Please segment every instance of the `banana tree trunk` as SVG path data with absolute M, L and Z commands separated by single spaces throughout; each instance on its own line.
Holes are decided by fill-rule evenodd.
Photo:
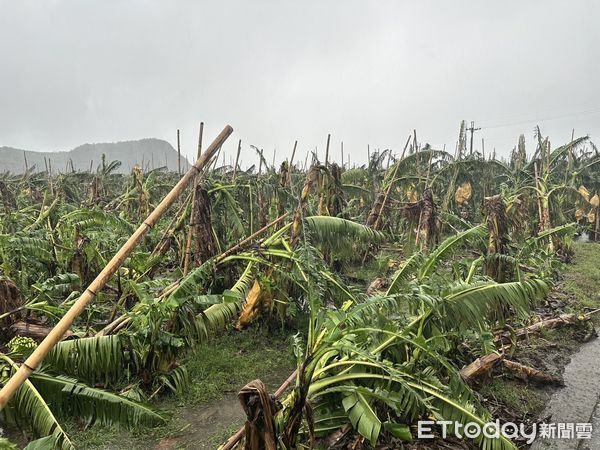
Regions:
M 196 264 L 200 264 L 213 256 L 217 253 L 217 246 L 212 227 L 210 199 L 207 190 L 201 185 L 197 185 L 195 193 L 195 204 L 193 208 L 195 212 L 191 226 L 193 231 L 192 231 L 196 245 L 195 260 Z
M 493 258 L 485 264 L 485 271 L 487 275 L 499 282 L 506 282 L 506 269 L 500 255 L 505 255 L 508 250 L 508 222 L 505 205 L 499 194 L 494 196 L 485 198 L 484 203 L 487 213 L 487 224 L 489 236 L 488 249 L 488 255 Z

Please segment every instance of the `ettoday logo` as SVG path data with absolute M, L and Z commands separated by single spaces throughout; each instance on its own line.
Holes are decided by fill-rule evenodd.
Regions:
M 475 439 L 483 436 L 490 439 L 498 439 L 502 436 L 512 440 L 517 439 L 523 440 L 530 445 L 536 438 L 545 439 L 592 439 L 592 423 L 541 423 L 529 428 L 526 424 L 519 424 L 508 422 L 501 424 L 498 419 L 494 422 L 489 422 L 483 425 L 475 422 L 462 423 L 451 421 L 418 421 L 418 439 L 432 439 L 436 437 L 433 433 L 434 426 L 441 428 L 441 436 L 444 440 L 450 434 L 460 439 L 464 438 Z

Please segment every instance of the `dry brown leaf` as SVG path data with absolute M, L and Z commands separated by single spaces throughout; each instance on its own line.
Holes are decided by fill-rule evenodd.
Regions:
M 578 191 L 581 195 L 586 201 L 589 201 L 590 195 L 588 189 L 583 185 L 581 185 L 578 189 Z
M 460 185 L 457 189 L 455 193 L 455 202 L 459 205 L 466 203 L 471 199 L 472 193 L 472 187 L 470 182 L 466 181 Z
M 244 328 L 250 324 L 260 311 L 261 301 L 261 287 L 257 280 L 255 280 L 253 285 L 247 296 L 241 312 L 236 325 L 236 329 L 240 330 Z
M 594 211 L 592 210 L 591 209 L 587 216 L 588 222 L 590 223 L 594 223 L 595 221 L 596 216 Z
M 406 191 L 406 195 L 408 199 L 409 202 L 413 203 L 417 202 L 418 199 L 416 190 L 414 186 L 414 185 L 411 184 Z

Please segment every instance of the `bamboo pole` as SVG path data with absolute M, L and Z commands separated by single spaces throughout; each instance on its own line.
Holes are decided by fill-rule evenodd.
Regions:
M 537 162 L 534 162 L 534 172 L 536 188 L 536 197 L 538 209 L 539 218 L 538 231 L 544 231 L 543 225 L 544 221 L 542 202 L 540 198 L 540 187 L 538 170 L 537 166 Z
M 233 132 L 232 126 L 227 125 L 211 144 L 204 153 L 186 173 L 113 257 L 107 265 L 86 289 L 83 293 L 34 351 L 12 376 L 0 391 L 0 411 L 31 374 L 40 364 L 49 351 L 59 342 L 78 316 L 84 311 L 86 307 L 102 289 L 148 231 L 162 216 L 187 186 L 210 160 L 214 153 Z
M 286 218 L 289 214 L 288 211 L 271 222 L 242 240 L 237 244 L 224 252 L 217 258 L 217 263 L 221 262 L 222 260 L 238 251 L 254 239 L 272 227 Z

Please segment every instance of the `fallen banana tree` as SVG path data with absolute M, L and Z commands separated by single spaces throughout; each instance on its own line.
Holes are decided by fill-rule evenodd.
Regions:
M 548 285 L 541 280 L 533 279 L 504 283 L 481 279 L 457 282 L 452 287 L 436 288 L 427 284 L 444 258 L 455 248 L 474 238 L 482 238 L 483 228 L 477 227 L 446 240 L 426 256 L 419 252 L 407 259 L 394 276 L 386 294 L 372 297 L 362 302 L 350 302 L 340 309 L 321 311 L 319 298 L 309 299 L 312 310 L 305 351 L 298 345 L 296 352 L 299 356 L 296 381 L 291 393 L 282 400 L 283 409 L 275 414 L 275 430 L 281 445 L 292 449 L 301 442 L 310 442 L 312 435 L 323 437 L 350 424 L 354 430 L 375 446 L 383 436 L 392 436 L 404 440 L 412 440 L 410 425 L 419 417 L 485 424 L 491 417 L 481 406 L 449 358 L 453 351 L 449 336 L 471 330 L 490 329 L 490 323 L 504 311 L 512 310 L 523 317 L 548 292 Z M 485 449 L 516 449 L 509 439 L 502 436 L 498 439 L 480 438 L 477 442 Z M 221 448 L 230 450 L 244 433 L 239 432 Z M 319 281 L 308 278 L 308 286 Z
M 146 219 L 104 269 L 86 289 L 81 296 L 34 351 L 12 376 L 0 391 L 0 411 L 4 408 L 9 400 L 40 364 L 48 352 L 59 342 L 75 320 L 100 291 L 141 239 L 173 203 L 190 182 L 204 167 L 233 131 L 230 126 L 226 126 L 197 161 L 175 186 L 171 191 Z
M 502 345 L 509 344 L 514 341 L 525 338 L 529 336 L 537 334 L 546 329 L 551 329 L 565 326 L 576 325 L 590 320 L 592 314 L 598 313 L 598 309 L 589 313 L 583 314 L 563 314 L 558 317 L 541 320 L 531 325 L 515 330 L 503 331 L 495 336 L 495 341 L 496 345 Z
M 501 365 L 507 370 L 512 373 L 517 377 L 526 381 L 530 381 L 541 384 L 547 384 L 560 386 L 564 385 L 562 379 L 548 374 L 538 369 L 507 359 L 503 353 L 492 353 L 479 358 L 459 371 L 461 376 L 467 383 L 473 383 L 478 379 L 489 375 L 493 369 Z

